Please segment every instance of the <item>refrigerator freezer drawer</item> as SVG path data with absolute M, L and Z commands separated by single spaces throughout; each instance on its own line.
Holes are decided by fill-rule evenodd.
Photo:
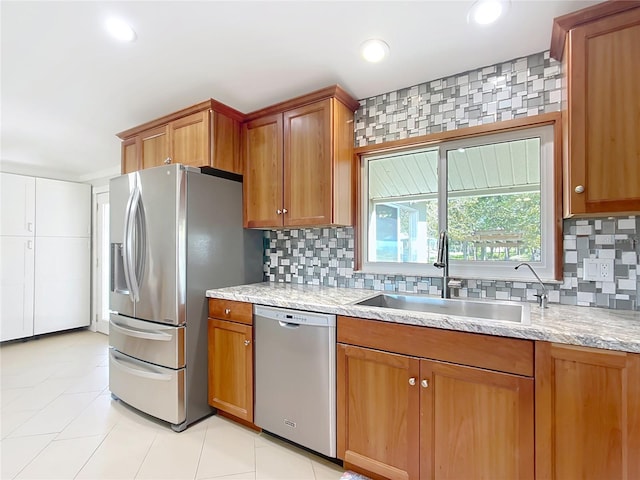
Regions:
M 175 369 L 185 367 L 185 327 L 177 327 L 158 324 L 130 318 L 115 314 L 110 314 L 109 345 L 123 353 L 137 359 Z
M 112 393 L 126 403 L 150 415 L 173 424 L 179 424 L 185 421 L 186 417 L 185 396 L 185 369 L 173 370 L 146 363 L 127 356 L 111 348 L 109 352 L 109 385 Z

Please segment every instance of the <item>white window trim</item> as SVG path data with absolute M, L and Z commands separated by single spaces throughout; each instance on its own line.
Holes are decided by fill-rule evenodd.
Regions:
M 540 174 L 541 220 L 541 258 L 539 262 L 528 261 L 543 280 L 555 282 L 555 258 L 557 251 L 555 224 L 556 211 L 555 207 L 555 186 L 554 125 L 535 126 L 513 131 L 499 132 L 457 140 L 443 141 L 437 145 L 439 149 L 438 171 L 446 171 L 446 151 L 463 147 L 469 147 L 488 142 L 492 143 L 539 136 L 541 140 Z M 362 157 L 360 180 L 361 184 L 360 235 L 359 241 L 362 252 L 362 264 L 359 272 L 392 275 L 442 277 L 442 271 L 431 264 L 385 262 L 368 262 L 368 222 L 369 210 L 368 187 L 368 171 L 369 161 L 388 155 L 380 154 L 369 154 Z M 528 269 L 515 270 L 516 261 L 493 262 L 484 262 L 478 261 L 468 262 L 456 260 L 449 265 L 450 277 L 469 279 L 500 280 L 520 281 L 530 283 L 535 280 Z M 446 229 L 446 212 L 442 205 L 447 205 L 447 183 L 446 174 L 438 177 L 439 187 L 439 230 Z M 410 150 L 421 148 L 417 146 Z

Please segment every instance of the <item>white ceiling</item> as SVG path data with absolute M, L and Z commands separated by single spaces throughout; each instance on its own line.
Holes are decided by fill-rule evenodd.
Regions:
M 162 1 L 115 2 L 93 1 L 36 2 L 3 0 L 0 4 L 1 28 L 1 148 L 2 170 L 84 180 L 119 172 L 120 144 L 115 133 L 212 97 L 245 113 L 336 83 L 360 99 L 549 49 L 553 18 L 598 2 L 588 1 L 513 0 L 505 17 L 489 28 L 466 24 L 466 16 L 472 1 L 265 1 Z M 139 35 L 135 43 L 119 44 L 109 38 L 102 27 L 108 14 L 127 18 Z M 359 56 L 358 47 L 366 38 L 381 37 L 391 46 L 390 58 L 379 64 L 366 64 Z

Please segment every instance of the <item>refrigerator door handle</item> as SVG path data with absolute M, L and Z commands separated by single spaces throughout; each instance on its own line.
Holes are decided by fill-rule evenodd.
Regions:
M 151 340 L 162 341 L 170 341 L 174 338 L 169 334 L 155 331 L 145 331 L 129 328 L 115 322 L 116 321 L 111 320 L 110 327 L 118 330 L 125 335 L 138 338 Z
M 165 381 L 169 381 L 172 379 L 171 375 L 153 372 L 148 371 L 137 368 L 133 368 L 118 360 L 118 358 L 113 352 L 114 351 L 110 352 L 112 363 L 119 368 L 127 373 L 140 377 L 155 380 Z
M 132 254 L 132 249 L 131 218 L 131 214 L 133 198 L 133 191 L 129 196 L 125 210 L 124 221 L 124 229 L 123 227 L 124 236 L 122 248 L 124 280 L 130 297 L 132 301 L 135 301 L 132 288 L 131 275 L 131 271 L 130 266 L 132 262 L 130 258 Z
M 135 224 L 138 213 L 138 208 L 141 194 L 139 188 L 136 186 L 131 194 L 129 203 L 127 208 L 128 212 L 125 225 L 125 241 L 126 245 L 125 250 L 125 271 L 130 283 L 130 292 L 131 299 L 135 302 L 139 302 L 139 285 L 136 276 L 136 266 L 134 262 L 133 252 L 134 248 L 134 242 L 139 241 L 135 236 L 136 229 Z

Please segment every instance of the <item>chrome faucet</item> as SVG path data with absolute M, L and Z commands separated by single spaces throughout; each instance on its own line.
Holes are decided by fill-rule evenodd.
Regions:
M 440 233 L 439 239 L 437 261 L 433 264 L 435 267 L 443 269 L 443 277 L 442 298 L 450 298 L 450 290 L 448 285 L 449 281 L 449 249 L 448 234 L 446 230 L 442 230 Z
M 542 294 L 537 294 L 534 296 L 538 297 L 538 305 L 543 308 L 548 308 L 548 290 L 542 282 L 540 278 L 530 264 L 523 262 L 514 267 L 517 271 L 520 266 L 527 266 L 531 271 L 538 281 L 542 287 Z

